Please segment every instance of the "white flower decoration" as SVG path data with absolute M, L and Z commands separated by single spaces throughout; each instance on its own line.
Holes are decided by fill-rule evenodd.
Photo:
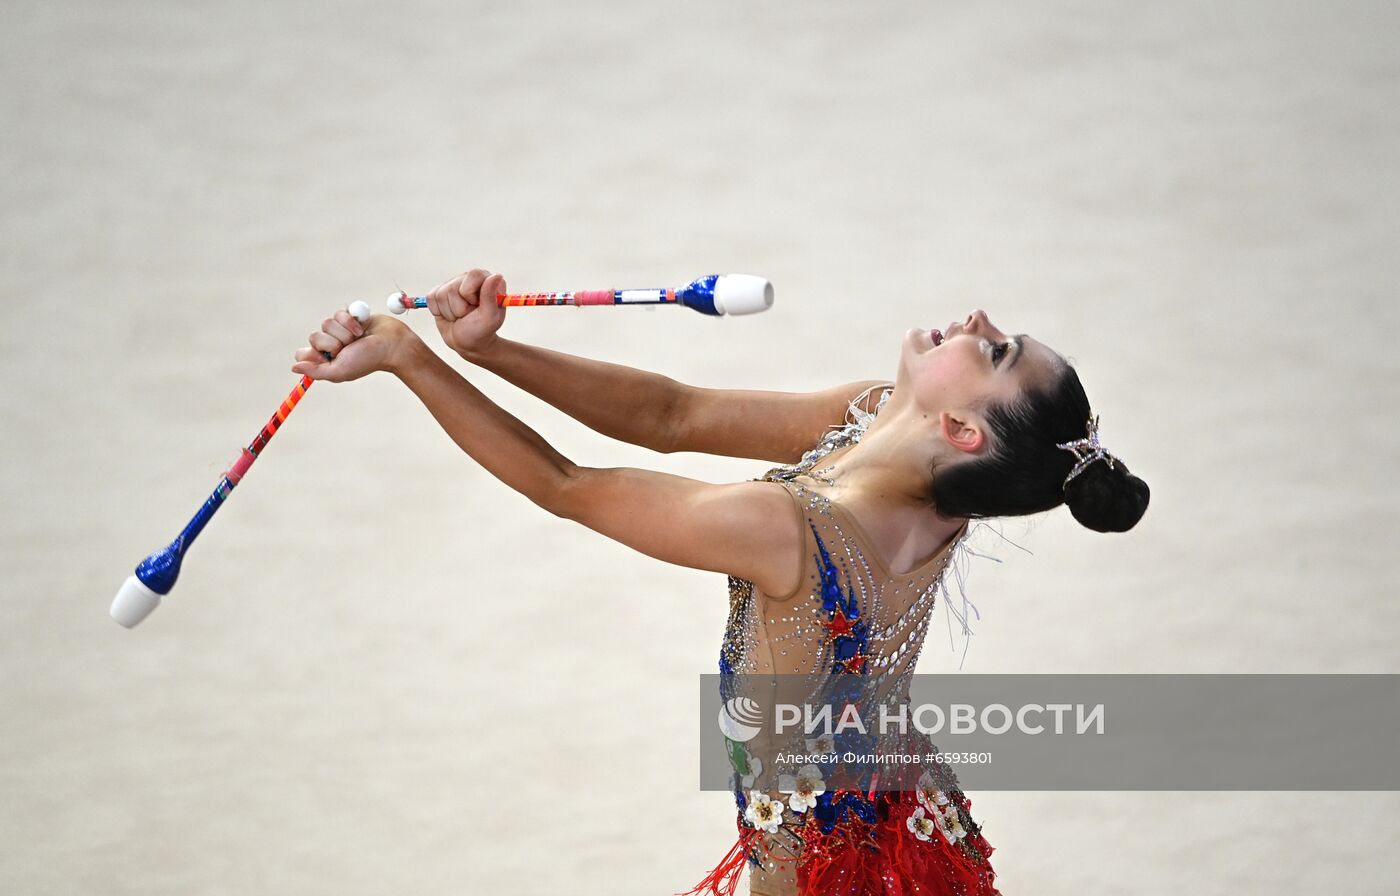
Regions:
M 749 773 L 743 776 L 741 780 L 742 786 L 746 789 L 751 789 L 754 785 L 755 780 L 761 775 L 763 769 L 763 765 L 760 759 L 754 756 L 745 748 L 746 759 L 749 770 Z
M 932 775 L 928 772 L 924 772 L 917 784 L 917 795 L 919 803 L 931 812 L 936 812 L 949 805 L 950 801 L 946 794 L 938 789 Z
M 939 826 L 941 832 L 948 843 L 952 844 L 966 836 L 966 830 L 962 827 L 956 806 L 950 805 L 942 810 L 942 822 Z
M 760 791 L 751 791 L 749 797 L 745 815 L 746 820 L 755 827 L 769 833 L 775 832 L 782 824 L 783 803 L 773 800 Z
M 813 754 L 831 754 L 835 752 L 836 748 L 833 734 L 828 732 L 821 735 L 815 738 L 806 738 L 806 744 L 807 752 Z
M 818 796 L 826 792 L 824 781 L 819 766 L 808 764 L 799 769 L 796 775 L 779 775 L 779 792 L 792 794 L 787 803 L 793 812 L 799 814 L 816 805 Z
M 934 818 L 938 817 L 936 812 L 931 817 L 926 814 L 923 806 L 916 808 L 907 820 L 907 825 L 910 831 L 921 841 L 930 841 L 932 835 L 936 828 Z

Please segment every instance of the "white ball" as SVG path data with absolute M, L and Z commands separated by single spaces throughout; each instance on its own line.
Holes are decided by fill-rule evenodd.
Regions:
M 406 293 L 400 291 L 387 296 L 386 303 L 389 311 L 397 315 L 403 314 L 406 310 L 403 303 L 403 299 L 407 298 Z
M 363 301 L 356 301 L 349 304 L 347 309 L 360 323 L 366 323 L 369 319 L 371 315 L 371 310 L 369 305 Z

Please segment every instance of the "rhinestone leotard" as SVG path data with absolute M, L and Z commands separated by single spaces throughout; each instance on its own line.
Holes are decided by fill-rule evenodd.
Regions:
M 904 574 L 892 575 L 854 516 L 835 499 L 820 463 L 832 453 L 858 442 L 874 415 L 860 413 L 854 403 L 848 424 L 832 430 L 796 464 L 771 469 L 761 479 L 781 484 L 792 497 L 804 534 L 802 576 L 791 595 L 768 596 L 747 580 L 729 577 L 729 615 L 719 661 L 724 700 L 743 693 L 760 676 L 799 676 L 813 684 L 807 698 L 820 703 L 833 681 L 858 682 L 863 701 L 895 705 L 908 700 L 909 686 L 949 560 L 967 532 L 966 525 L 932 555 Z M 778 755 L 773 741 L 741 743 L 729 742 L 740 838 L 734 849 L 692 893 L 733 893 L 741 866 L 750 866 L 753 893 L 846 894 L 885 893 L 996 894 L 989 857 L 992 850 L 969 812 L 971 805 L 948 766 L 930 767 L 915 789 L 860 792 L 823 780 L 826 790 L 806 804 L 791 797 L 792 768 L 765 768 L 755 754 Z M 929 739 L 911 731 L 903 750 L 929 750 Z M 797 751 L 826 752 L 832 743 L 795 740 Z M 839 769 L 807 765 L 807 773 L 829 777 Z M 788 788 L 780 792 L 780 778 L 786 771 Z

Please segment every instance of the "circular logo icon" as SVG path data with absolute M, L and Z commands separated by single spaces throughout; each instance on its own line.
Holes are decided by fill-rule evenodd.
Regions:
M 762 721 L 761 707 L 751 697 L 734 697 L 721 706 L 718 716 L 718 723 L 721 730 L 728 739 L 738 742 L 746 742 L 756 736 L 760 730 Z

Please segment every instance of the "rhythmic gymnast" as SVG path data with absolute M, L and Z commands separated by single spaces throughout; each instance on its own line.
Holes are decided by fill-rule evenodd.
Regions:
M 727 673 L 877 675 L 906 693 L 948 559 L 973 519 L 1034 514 L 1066 504 L 1077 521 L 1096 531 L 1126 531 L 1143 515 L 1149 488 L 1099 443 L 1097 423 L 1076 373 L 1062 357 L 1029 335 L 1005 335 L 979 310 L 941 330 L 910 329 L 903 337 L 894 381 L 870 380 L 805 394 L 701 389 L 650 373 L 508 341 L 497 334 L 506 314 L 493 298 L 506 293 L 503 276 L 474 269 L 435 288 L 425 303 L 448 348 L 555 406 L 599 433 L 661 452 L 693 451 L 779 463 L 755 482 L 713 484 L 641 469 L 579 467 L 470 384 L 397 319 L 380 315 L 363 324 L 339 311 L 297 353 L 293 371 L 315 380 L 350 381 L 380 370 L 396 376 L 414 393 L 458 445 L 489 472 L 552 514 L 573 520 L 662 561 L 729 575 L 730 612 L 719 668 Z M 732 850 L 691 892 L 733 895 L 746 865 L 752 894 L 996 894 L 991 850 L 952 775 L 926 775 L 907 789 L 866 793 L 826 786 L 821 767 L 807 766 L 781 791 L 743 748 L 732 751 L 739 837 Z

